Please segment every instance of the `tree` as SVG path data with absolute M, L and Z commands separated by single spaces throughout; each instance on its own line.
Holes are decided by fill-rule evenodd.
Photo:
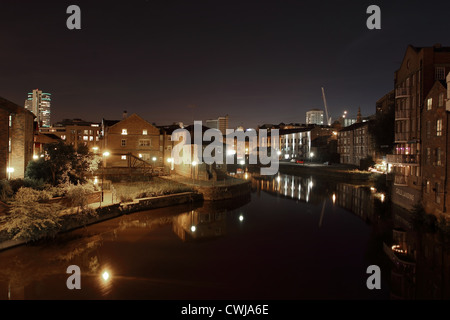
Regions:
M 48 200 L 50 196 L 46 191 L 40 191 L 29 188 L 20 188 L 16 194 L 8 215 L 0 218 L 0 230 L 4 230 L 10 235 L 12 239 L 17 240 L 35 241 L 42 238 L 56 235 L 60 229 L 61 225 L 60 223 L 61 219 L 59 214 L 62 208 L 58 204 L 42 203 L 42 201 Z
M 32 161 L 27 165 L 26 176 L 33 179 L 41 179 L 54 185 L 69 183 L 76 184 L 86 182 L 86 176 L 91 172 L 95 171 L 98 167 L 99 159 L 92 154 L 86 146 L 79 146 L 76 151 L 72 145 L 59 141 L 59 142 L 46 145 L 44 148 L 45 156 L 36 161 Z

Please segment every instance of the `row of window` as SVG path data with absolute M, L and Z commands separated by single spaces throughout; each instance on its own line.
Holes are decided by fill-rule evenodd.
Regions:
M 438 119 L 437 121 L 436 119 L 436 136 L 442 136 L 442 119 Z M 427 121 L 426 124 L 426 132 L 427 138 L 430 138 L 431 136 L 431 121 Z
M 434 152 L 434 160 L 433 165 L 437 166 L 441 166 L 442 164 L 442 153 L 441 148 L 435 148 L 433 154 Z M 432 152 L 431 148 L 426 148 L 426 159 L 425 157 L 426 164 L 431 164 L 432 158 Z
M 438 103 L 437 107 L 443 107 L 444 105 L 444 93 L 441 92 L 438 97 Z M 432 110 L 433 104 L 433 98 L 428 98 L 427 101 L 427 110 Z
M 122 129 L 122 135 L 126 135 L 128 134 L 128 130 L 126 129 Z M 148 134 L 148 130 L 147 129 L 143 129 L 142 131 L 142 135 L 146 135 Z
M 151 140 L 149 139 L 142 139 L 140 140 L 139 141 L 139 147 L 150 147 L 151 145 Z M 126 139 L 122 139 L 121 142 L 121 146 L 123 147 L 127 146 L 127 141 Z
M 435 201 L 438 205 L 439 204 L 441 199 L 440 198 L 440 183 L 435 181 L 433 190 L 435 193 Z M 431 189 L 432 184 L 428 179 L 425 184 L 426 185 L 425 192 L 428 194 L 430 194 L 432 190 Z

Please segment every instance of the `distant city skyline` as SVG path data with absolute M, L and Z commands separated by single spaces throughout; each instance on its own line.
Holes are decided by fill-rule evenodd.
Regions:
M 449 2 L 429 1 L 379 1 L 382 19 L 381 30 L 368 30 L 366 26 L 368 1 L 314 3 L 262 1 L 257 3 L 243 1 L 222 3 L 199 1 L 160 3 L 148 1 L 132 1 L 125 6 L 104 1 L 78 1 L 82 14 L 82 30 L 67 30 L 66 25 L 68 3 L 47 1 L 21 1 L 3 0 L 1 6 L 3 18 L 0 22 L 2 47 L 0 58 L 4 63 L 0 80 L 0 95 L 22 106 L 30 88 L 41 88 L 52 93 L 52 124 L 66 118 L 81 118 L 87 121 L 99 121 L 103 118 L 119 119 L 125 109 L 161 126 L 175 122 L 191 123 L 195 120 L 205 121 L 225 114 L 229 114 L 229 127 L 253 127 L 266 123 L 304 123 L 306 110 L 316 108 L 323 109 L 321 87 L 325 88 L 329 115 L 335 121 L 345 111 L 355 116 L 359 107 L 364 117 L 375 113 L 376 101 L 394 88 L 394 72 L 398 70 L 407 45 L 431 46 L 438 42 L 447 47 Z

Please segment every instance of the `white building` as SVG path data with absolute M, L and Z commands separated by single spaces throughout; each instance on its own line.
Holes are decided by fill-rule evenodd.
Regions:
M 323 110 L 317 109 L 312 109 L 306 112 L 306 124 L 308 125 L 312 124 L 319 125 L 323 125 L 324 123 L 324 114 Z

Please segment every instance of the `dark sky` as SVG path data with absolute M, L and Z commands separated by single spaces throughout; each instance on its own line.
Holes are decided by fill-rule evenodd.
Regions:
M 330 114 L 335 120 L 345 110 L 354 115 L 360 106 L 364 116 L 374 113 L 375 102 L 392 88 L 394 71 L 398 68 L 409 43 L 417 46 L 450 45 L 450 1 L 444 1 L 239 1 L 166 1 L 137 0 L 119 1 L 46 1 L 0 0 L 0 96 L 22 105 L 28 92 L 36 88 L 52 93 L 52 123 L 67 118 L 81 118 L 87 120 L 120 119 L 123 110 L 140 115 L 149 121 L 164 124 L 180 121 L 188 123 L 229 114 L 231 126 L 243 125 L 249 127 L 264 123 L 305 122 L 305 111 L 311 108 L 323 108 L 321 86 L 325 89 Z M 66 8 L 73 3 L 79 5 L 82 12 L 82 30 L 71 31 L 66 28 Z M 380 5 L 383 29 L 371 31 L 366 28 L 366 8 L 372 4 Z

